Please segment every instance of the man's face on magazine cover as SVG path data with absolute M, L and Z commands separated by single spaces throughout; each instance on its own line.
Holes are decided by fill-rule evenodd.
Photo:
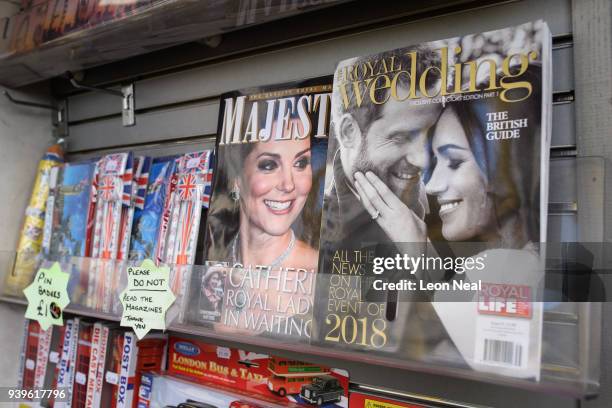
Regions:
M 366 133 L 362 135 L 359 153 L 353 167 L 353 174 L 358 171 L 364 173 L 372 171 L 399 197 L 410 207 L 414 209 L 419 198 L 421 185 L 421 172 L 429 165 L 430 157 L 427 147 L 428 133 L 439 117 L 441 110 L 440 104 L 418 105 L 412 104 L 408 101 L 399 102 L 391 98 L 383 106 L 379 118 L 372 122 Z

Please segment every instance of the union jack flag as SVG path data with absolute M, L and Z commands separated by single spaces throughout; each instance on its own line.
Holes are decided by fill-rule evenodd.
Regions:
M 130 151 L 127 155 L 125 166 L 125 170 L 121 176 L 123 182 L 122 205 L 129 207 L 132 202 L 133 187 L 132 185 L 134 172 L 136 164 L 133 155 Z
M 124 174 L 129 154 L 127 153 L 116 153 L 112 154 L 106 155 L 101 159 L 100 165 L 100 172 L 105 175 L 120 175 Z
M 149 179 L 149 174 L 152 163 L 152 159 L 149 157 L 140 157 L 139 159 L 141 167 L 140 172 L 136 179 L 136 189 L 135 206 L 140 209 L 144 209 L 145 199 L 147 191 L 147 187 Z
M 208 168 L 203 178 L 204 180 L 204 187 L 202 197 L 202 203 L 205 208 L 209 208 L 212 191 L 212 181 L 213 177 L 214 161 L 215 157 L 214 155 L 214 151 L 209 151 Z
M 180 159 L 178 166 L 178 172 L 184 174 L 184 173 L 195 174 L 198 176 L 197 183 L 202 186 L 202 194 L 201 199 L 203 208 L 209 208 L 212 186 L 213 164 L 214 155 L 212 150 L 205 150 L 203 151 L 190 153 L 183 155 Z
M 177 187 L 179 198 L 182 201 L 191 201 L 196 195 L 198 186 L 197 181 L 197 176 L 193 174 L 184 174 L 179 179 Z
M 117 197 L 116 191 L 117 189 L 116 178 L 113 176 L 103 176 L 101 180 L 100 184 L 98 188 L 100 196 L 103 201 L 114 201 Z
M 206 150 L 204 151 L 188 153 L 182 156 L 179 163 L 178 170 L 179 173 L 189 173 L 202 174 L 208 171 L 209 163 L 209 155 L 210 151 Z

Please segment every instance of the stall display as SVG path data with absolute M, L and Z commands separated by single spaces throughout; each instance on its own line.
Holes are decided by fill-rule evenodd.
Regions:
M 65 388 L 70 396 L 67 402 L 56 402 L 51 398 L 42 400 L 42 406 L 100 407 L 104 406 L 121 407 L 160 406 L 162 397 L 168 404 L 176 398 L 210 403 L 208 394 L 212 389 L 230 398 L 229 406 L 234 407 L 237 401 L 263 407 L 279 406 L 288 407 L 309 406 L 348 407 L 349 376 L 345 371 L 315 364 L 206 343 L 199 340 L 154 334 L 137 341 L 134 333 L 99 321 L 91 322 L 70 319 L 65 328 L 43 332 L 35 321 L 28 321 L 24 333 L 24 370 L 20 375 L 22 386 L 27 389 L 40 388 L 46 384 L 52 389 Z M 160 392 L 166 381 L 181 383 L 188 380 L 200 395 L 192 395 L 185 391 Z M 58 363 L 56 369 L 51 372 L 47 369 L 46 358 Z M 155 373 L 166 372 L 167 367 L 167 373 L 158 379 Z
M 81 161 L 101 151 L 78 152 L 79 161 L 55 162 L 41 170 L 27 215 L 14 269 L 7 279 L 8 294 L 19 294 L 38 266 L 58 261 L 70 278 L 71 313 L 118 320 L 127 268 L 148 259 L 170 268 L 171 286 L 177 300 L 165 318 L 170 335 L 154 334 L 138 341 L 134 333 L 114 325 L 75 318 L 66 320 L 66 326 L 43 333 L 31 321 L 25 330 L 20 379 L 23 386 L 69 387 L 69 403 L 47 401 L 48 406 L 202 407 L 340 406 L 350 408 L 439 407 L 433 402 L 412 402 L 360 392 L 349 393 L 348 377 L 343 370 L 206 343 L 177 332 L 261 346 L 348 359 L 352 361 L 529 388 L 586 392 L 599 363 L 584 362 L 585 348 L 577 358 L 578 341 L 561 350 L 560 340 L 545 337 L 545 318 L 561 316 L 580 328 L 582 342 L 591 322 L 588 305 L 565 313 L 561 303 L 542 303 L 546 255 L 552 104 L 552 36 L 544 20 L 507 28 L 407 46 L 339 62 L 333 77 L 320 77 L 221 94 L 215 150 L 205 150 L 197 144 L 142 146 L 120 153 L 110 148 L 99 158 Z M 79 4 L 94 25 L 121 16 L 122 5 Z M 546 350 L 564 355 L 568 366 L 547 364 Z M 555 370 L 560 374 L 553 381 L 545 375 Z
M 313 343 L 328 347 L 394 355 L 429 361 L 433 355 L 439 361 L 505 376 L 539 379 L 540 373 L 542 320 L 543 310 L 536 292 L 544 271 L 537 243 L 545 242 L 548 195 L 548 156 L 550 148 L 551 76 L 551 37 L 546 23 L 540 21 L 509 28 L 415 45 L 340 62 L 335 71 L 328 158 L 322 221 L 319 270 L 313 326 Z M 526 310 L 519 313 L 484 310 L 486 287 L 522 292 Z M 414 309 L 430 298 L 436 315 L 432 322 L 423 322 Z M 446 352 L 436 348 L 451 339 L 452 344 Z M 423 285 L 445 283 L 434 291 Z M 454 280 L 460 290 L 449 289 Z

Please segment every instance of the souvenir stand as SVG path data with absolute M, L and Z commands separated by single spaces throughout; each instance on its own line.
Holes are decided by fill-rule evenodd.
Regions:
M 566 274 L 562 267 L 545 287 L 557 288 L 565 299 L 549 300 L 543 314 L 540 379 L 528 379 L 472 370 L 450 361 L 377 353 L 304 342 L 281 336 L 261 336 L 214 329 L 191 319 L 193 282 L 208 274 L 192 236 L 198 231 L 181 230 L 180 222 L 207 210 L 210 192 L 209 157 L 194 167 L 190 164 L 201 156 L 182 156 L 215 149 L 221 95 L 231 91 L 333 75 L 337 62 L 355 56 L 375 54 L 407 45 L 504 28 L 543 19 L 552 33 L 552 127 L 550 148 L 547 241 L 553 243 L 582 243 L 589 248 L 604 248 L 612 236 L 609 164 L 612 160 L 611 45 L 612 4 L 606 0 L 482 0 L 410 2 L 344 0 L 340 1 L 205 1 L 153 0 L 122 9 L 90 13 L 82 26 L 49 22 L 51 30 L 39 35 L 28 26 L 54 13 L 50 2 L 0 2 L 4 38 L 0 39 L 0 84 L 5 95 L 0 97 L 0 168 L 2 172 L 0 222 L 4 232 L 0 238 L 0 277 L 4 283 L 0 305 L 0 360 L 4 374 L 0 386 L 16 386 L 26 298 L 11 290 L 9 276 L 20 261 L 15 248 L 38 160 L 54 141 L 62 141 L 68 162 L 86 162 L 130 152 L 118 166 L 96 167 L 95 204 L 91 211 L 101 220 L 113 211 L 116 217 L 138 207 L 138 184 L 134 174 L 151 175 L 157 159 L 177 155 L 178 177 L 168 189 L 174 208 L 166 208 L 170 248 L 158 248 L 157 259 L 172 265 L 176 302 L 168 312 L 168 333 L 228 348 L 237 348 L 342 369 L 349 373 L 348 398 L 366 395 L 428 407 L 563 407 L 602 408 L 612 406 L 612 309 L 604 297 L 612 288 L 606 280 Z M 108 256 L 83 253 L 62 259 L 62 269 L 71 272 L 72 298 L 64 317 L 106 322 L 120 322 L 122 306 L 118 295 L 126 286 L 125 268 L 138 265 L 142 259 L 128 259 L 129 243 L 109 229 L 115 241 L 102 249 Z M 612 260 L 606 250 L 595 250 L 587 268 L 604 272 Z M 571 285 L 588 285 L 589 301 L 567 301 Z M 197 198 L 184 192 L 185 183 L 208 183 L 208 189 L 198 190 Z M 182 231 L 192 248 L 184 249 L 171 238 Z M 25 35 L 16 40 L 9 33 L 21 26 Z M 104 193 L 120 186 L 120 194 Z

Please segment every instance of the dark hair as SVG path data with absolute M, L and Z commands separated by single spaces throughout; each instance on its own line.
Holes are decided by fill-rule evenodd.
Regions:
M 213 275 L 217 275 L 218 277 L 222 278 L 223 276 L 222 272 L 218 270 L 213 270 L 203 276 L 202 282 L 205 287 L 207 287 L 208 286 L 211 279 L 212 279 Z
M 453 109 L 457 115 L 465 133 L 474 158 L 487 180 L 490 196 L 493 200 L 496 221 L 498 226 L 504 227 L 506 235 L 501 237 L 503 247 L 522 247 L 528 242 L 540 242 L 540 195 L 541 153 L 541 139 L 540 135 L 542 115 L 541 66 L 532 64 L 520 80 L 532 83 L 532 94 L 526 99 L 520 102 L 504 102 L 498 97 L 485 98 L 449 103 L 445 109 Z M 529 125 L 521 129 L 521 137 L 503 140 L 487 140 L 487 113 L 508 111 L 508 119 L 527 119 Z M 508 92 L 525 92 L 521 90 L 513 90 Z
M 441 59 L 439 53 L 430 48 L 420 45 L 391 51 L 387 51 L 376 55 L 376 59 L 388 61 L 392 57 L 403 67 L 410 67 L 412 58 L 407 53 L 416 51 L 418 56 L 416 67 L 416 74 L 419 79 L 425 70 L 434 66 L 440 67 Z M 349 108 L 345 109 L 343 104 L 338 101 L 333 101 L 341 113 L 351 113 L 359 125 L 362 133 L 366 133 L 372 123 L 381 117 L 381 112 L 385 104 L 373 104 L 369 97 L 364 97 L 360 107 L 355 104 L 350 104 Z M 427 89 L 431 89 L 440 80 L 440 73 L 436 70 L 430 70 L 426 79 L 426 85 Z M 398 87 L 410 88 L 410 76 L 401 74 L 398 78 Z M 380 100 L 384 99 L 389 91 L 388 87 L 374 90 L 375 99 Z M 361 57 L 351 60 L 351 65 L 355 65 L 364 64 L 372 59 L 372 55 L 365 57 Z M 347 99 L 351 100 L 355 98 L 353 86 L 346 86 Z
M 225 146 L 219 149 L 220 153 L 223 151 L 224 156 L 222 163 L 224 163 L 228 172 L 228 183 L 231 183 L 235 179 L 243 174 L 243 168 L 245 160 L 258 142 L 252 143 L 243 143 L 229 146 Z M 258 129 L 262 129 L 266 125 L 267 109 L 261 109 L 262 105 L 258 111 Z M 293 109 L 287 113 L 289 120 L 298 119 L 297 109 Z M 276 121 L 278 106 L 273 113 L 273 127 Z M 252 106 L 252 102 L 247 102 L 248 109 L 244 110 L 249 113 Z M 231 189 L 233 187 L 229 184 L 227 188 Z M 260 104 L 264 102 L 265 101 L 261 101 Z
M 240 217 L 239 206 L 231 199 L 230 194 L 233 187 L 234 180 L 242 176 L 246 159 L 253 150 L 258 142 L 217 146 L 217 163 L 215 171 L 213 193 L 210 210 L 208 216 L 207 227 L 206 260 L 227 261 L 229 254 L 229 246 L 231 241 L 238 232 L 240 224 Z M 313 162 L 313 184 L 304 206 L 303 215 L 296 220 L 294 231 L 299 239 L 309 244 L 314 248 L 318 248 L 320 221 L 320 201 L 318 180 L 323 181 L 324 166 L 315 166 Z M 327 139 L 310 138 L 311 146 L 314 156 L 315 150 L 319 151 L 319 156 L 325 157 Z M 258 112 L 259 129 L 265 125 L 267 111 L 261 108 Z M 295 111 L 288 112 L 290 119 L 300 118 Z M 244 112 L 250 112 L 252 102 L 248 102 Z

